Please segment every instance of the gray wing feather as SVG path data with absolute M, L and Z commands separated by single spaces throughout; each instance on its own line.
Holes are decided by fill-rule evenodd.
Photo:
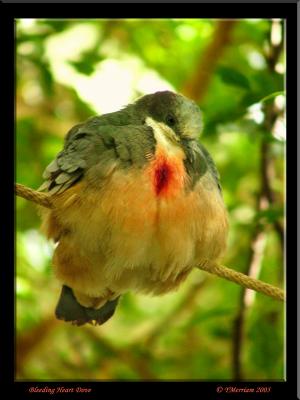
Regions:
M 47 167 L 43 174 L 43 178 L 46 179 L 48 179 L 51 175 L 51 173 L 56 171 L 58 168 L 57 160 L 56 159 L 52 161 Z
M 88 153 L 93 150 L 92 138 L 91 135 L 88 141 L 85 137 L 80 140 L 76 140 L 74 137 L 70 136 L 65 142 L 64 149 L 57 155 L 56 159 L 49 164 L 43 174 L 45 181 L 38 190 L 42 191 L 46 190 L 53 194 L 58 193 L 66 189 L 82 176 L 84 170 L 87 166 Z
M 141 166 L 146 160 L 146 154 L 154 152 L 155 143 L 152 131 L 150 127 L 129 125 L 125 126 L 99 125 L 87 123 L 89 124 L 80 124 L 71 129 L 65 139 L 64 148 L 47 167 L 43 174 L 45 181 L 38 190 L 42 191 L 46 190 L 51 194 L 59 193 L 67 189 L 82 177 L 91 167 L 96 165 L 102 161 L 108 162 L 116 160 L 120 160 L 120 165 L 124 167 L 132 165 Z
M 191 179 L 192 188 L 201 177 L 208 171 L 209 171 L 213 179 L 221 192 L 221 188 L 219 178 L 219 174 L 217 169 L 212 158 L 209 153 L 204 146 L 195 140 L 183 140 L 183 145 L 185 149 L 186 156 L 185 165 L 187 171 Z
M 222 191 L 221 185 L 220 182 L 220 175 L 214 162 L 210 154 L 205 147 L 201 144 L 199 144 L 200 147 L 202 151 L 205 156 L 208 166 L 217 185 L 220 191 Z

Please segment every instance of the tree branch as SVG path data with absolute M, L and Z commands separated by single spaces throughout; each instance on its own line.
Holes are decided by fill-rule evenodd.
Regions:
M 243 379 L 243 374 L 241 358 L 242 358 L 242 350 L 244 335 L 244 324 L 246 316 L 246 311 L 253 299 L 254 292 L 244 287 L 240 294 L 239 309 L 233 323 L 232 349 L 233 349 L 232 359 L 233 369 L 233 379 L 237 381 Z M 254 277 L 258 276 L 262 260 L 266 236 L 265 233 L 260 231 L 257 226 L 252 240 L 251 251 L 248 264 L 247 273 L 250 277 Z
M 230 43 L 232 31 L 236 21 L 232 20 L 221 20 L 216 23 L 216 27 L 212 37 L 211 41 L 200 56 L 195 68 L 195 70 L 191 77 L 185 84 L 182 89 L 182 93 L 188 97 L 200 103 L 204 97 L 210 84 L 215 69 L 218 62 L 222 55 L 225 48 Z
M 256 210 L 257 213 L 269 207 L 275 203 L 276 199 L 271 186 L 271 181 L 274 175 L 274 166 L 270 155 L 271 149 L 270 144 L 263 136 L 260 149 L 260 164 L 261 180 L 260 191 L 258 195 Z M 240 297 L 240 303 L 238 312 L 234 321 L 233 330 L 233 379 L 238 380 L 243 379 L 242 364 L 241 360 L 242 356 L 242 350 L 244 334 L 244 323 L 247 309 L 250 303 L 252 292 L 247 289 L 242 289 Z M 258 221 L 255 226 L 253 236 L 251 240 L 251 251 L 248 266 L 245 272 L 249 276 L 254 277 L 258 276 L 261 263 L 266 235 Z M 271 42 L 271 33 L 272 27 L 271 25 L 269 37 L 269 51 L 264 55 L 270 72 L 273 73 L 283 48 L 283 39 L 275 47 Z M 263 125 L 265 131 L 272 133 L 275 123 L 278 117 L 278 113 L 273 100 L 273 103 L 265 105 L 264 109 L 265 117 Z M 282 250 L 284 245 L 284 235 L 283 228 L 278 220 L 274 220 L 272 224 L 279 237 Z
M 274 21 L 270 23 L 269 46 L 264 55 L 270 73 L 274 73 L 281 54 L 284 47 L 284 29 L 283 22 Z M 263 140 L 262 147 L 262 151 L 263 159 L 262 157 L 263 168 L 262 181 L 264 194 L 269 202 L 269 206 L 275 204 L 276 199 L 271 183 L 274 173 L 274 164 L 270 154 L 271 150 L 270 142 Z M 272 133 L 278 116 L 278 111 L 273 100 L 273 102 L 264 106 L 265 117 L 264 124 L 265 131 Z M 281 243 L 282 253 L 284 248 L 284 229 L 278 220 L 273 221 L 273 226 L 278 236 Z M 271 34 L 272 36 L 272 31 L 277 23 L 280 23 L 281 35 L 281 39 L 277 44 L 272 43 Z

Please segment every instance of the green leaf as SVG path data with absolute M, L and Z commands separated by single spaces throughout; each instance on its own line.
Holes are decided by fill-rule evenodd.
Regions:
M 87 63 L 83 61 L 69 61 L 69 65 L 70 63 L 78 72 L 83 74 L 86 75 L 91 75 L 94 71 L 94 65 L 92 64 Z
M 237 70 L 236 69 L 222 66 L 218 68 L 216 72 L 219 75 L 223 82 L 229 85 L 236 86 L 245 89 L 250 89 L 250 86 L 249 81 L 246 76 L 241 73 Z
M 105 58 L 98 54 L 97 53 L 96 49 L 93 49 L 83 52 L 80 57 L 80 60 L 76 61 L 69 61 L 69 65 L 70 63 L 78 72 L 86 75 L 90 75 L 94 72 L 96 64 L 102 61 Z

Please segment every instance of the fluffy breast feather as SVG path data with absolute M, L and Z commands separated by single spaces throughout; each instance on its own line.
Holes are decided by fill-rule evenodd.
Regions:
M 227 215 L 220 193 L 208 173 L 201 178 L 192 191 L 187 190 L 188 178 L 183 165 L 184 153 L 168 155 L 158 146 L 154 159 L 143 169 L 112 169 L 104 181 L 100 182 L 98 187 L 91 187 L 85 179 L 62 194 L 56 196 L 55 210 L 46 213 L 44 217 L 44 226 L 50 237 L 61 236 L 54 257 L 54 266 L 56 274 L 62 282 L 91 296 L 98 296 L 108 289 L 118 293 L 134 290 L 146 293 L 159 294 L 176 288 L 187 276 L 193 267 L 207 259 L 217 259 L 225 249 L 227 232 Z

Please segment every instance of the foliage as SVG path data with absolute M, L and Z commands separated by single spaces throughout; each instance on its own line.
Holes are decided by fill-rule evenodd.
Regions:
M 53 248 L 39 233 L 39 216 L 34 206 L 22 199 L 16 199 L 17 261 L 16 295 L 17 301 L 17 378 L 40 379 L 200 379 L 233 379 L 234 323 L 239 312 L 243 288 L 217 278 L 211 279 L 196 269 L 179 291 L 160 298 L 150 298 L 130 293 L 124 296 L 114 318 L 100 328 L 88 327 L 78 328 L 54 320 L 53 314 L 60 288 L 51 271 L 51 256 Z M 95 114 L 114 110 L 147 92 L 168 88 L 181 92 L 201 59 L 203 69 L 207 63 L 202 57 L 214 34 L 217 21 L 204 19 L 116 20 L 44 20 L 16 20 L 16 113 L 16 181 L 33 188 L 40 186 L 44 169 L 61 149 L 64 135 L 75 124 Z M 282 46 L 282 22 L 267 20 L 241 20 L 236 22 L 230 41 L 219 56 L 216 69 L 209 71 L 210 85 L 200 103 L 204 118 L 204 130 L 200 139 L 213 156 L 220 172 L 224 197 L 230 216 L 230 234 L 228 248 L 223 264 L 248 274 L 257 231 L 264 233 L 264 245 L 256 276 L 276 286 L 283 286 L 283 249 L 280 234 L 284 221 L 284 149 L 285 141 L 284 110 L 284 50 Z M 284 334 L 283 305 L 262 295 L 256 295 L 244 310 L 246 321 L 243 327 L 243 348 L 239 348 L 244 379 L 283 379 L 283 340 Z M 267 184 L 272 193 L 272 199 L 267 198 L 263 159 L 265 154 L 268 164 Z M 266 200 L 264 208 L 258 205 L 262 198 Z

